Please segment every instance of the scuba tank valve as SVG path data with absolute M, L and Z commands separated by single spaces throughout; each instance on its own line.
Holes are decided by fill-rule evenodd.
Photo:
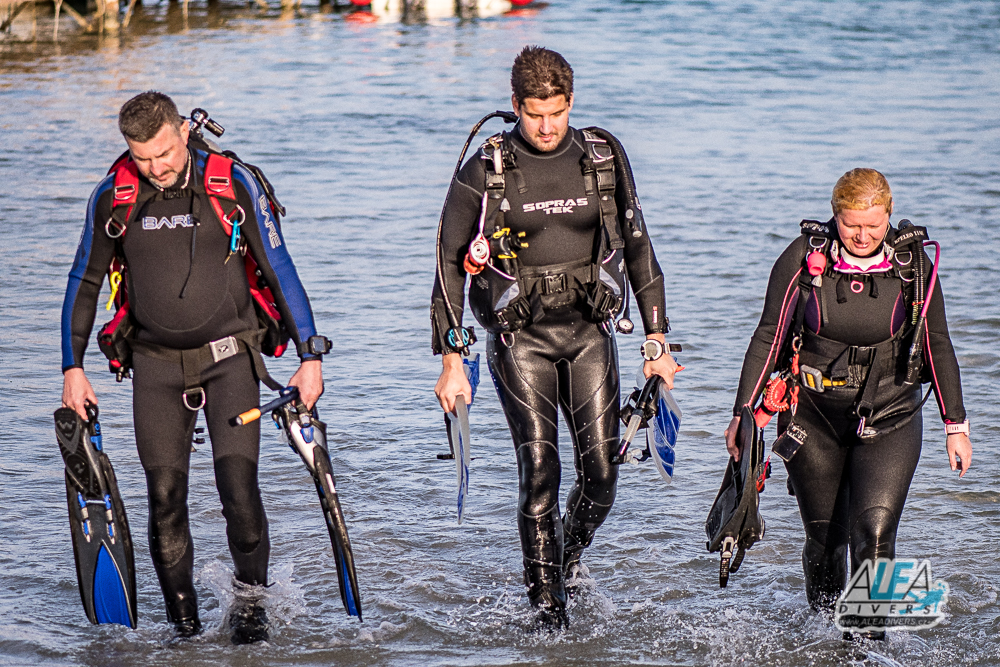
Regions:
M 220 137 L 224 134 L 225 130 L 219 123 L 210 118 L 208 112 L 200 108 L 194 108 L 191 113 L 190 119 L 193 125 L 199 132 L 203 128 L 208 129 L 215 137 Z

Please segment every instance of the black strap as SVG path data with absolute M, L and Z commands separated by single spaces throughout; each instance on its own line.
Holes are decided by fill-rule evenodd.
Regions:
M 153 358 L 167 361 L 181 365 L 184 376 L 184 395 L 190 396 L 201 390 L 201 373 L 215 363 L 212 353 L 212 345 L 208 344 L 197 348 L 183 350 L 134 339 L 129 341 L 134 352 Z M 259 349 L 260 331 L 243 331 L 233 335 L 238 344 L 239 352 L 246 352 L 250 354 L 255 373 L 260 381 L 273 390 L 277 391 L 284 388 L 268 372 Z
M 615 197 L 616 177 L 614 156 L 606 141 L 591 132 L 584 130 L 585 157 L 581 160 L 581 164 L 588 196 L 596 189 L 601 216 L 601 223 L 608 249 L 614 250 L 625 247 L 618 229 L 618 212 Z M 594 261 L 603 259 L 601 252 Z

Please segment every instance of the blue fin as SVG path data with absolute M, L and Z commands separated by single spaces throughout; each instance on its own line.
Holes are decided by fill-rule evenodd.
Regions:
M 340 578 L 344 588 L 348 614 L 351 616 L 360 616 L 355 604 L 355 599 L 347 566 L 347 558 L 342 554 L 340 554 L 339 563 L 340 561 Z
M 133 627 L 129 615 L 129 606 L 122 577 L 114 560 L 102 543 L 97 560 L 94 576 L 93 598 L 95 613 L 99 623 L 116 623 L 129 627 Z

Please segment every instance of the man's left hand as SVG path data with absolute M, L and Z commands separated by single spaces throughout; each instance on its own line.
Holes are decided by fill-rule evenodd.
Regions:
M 322 395 L 324 388 L 322 373 L 322 362 L 317 359 L 303 361 L 299 368 L 289 381 L 288 385 L 298 387 L 300 398 L 308 409 L 312 409 L 318 399 Z

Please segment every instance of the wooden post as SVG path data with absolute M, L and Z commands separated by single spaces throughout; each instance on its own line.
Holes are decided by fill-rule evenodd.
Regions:
M 4 32 L 9 30 L 18 15 L 32 0 L 27 0 L 29 1 L 19 3 L 13 2 L 6 5 L 6 16 L 0 23 L 0 32 Z
M 122 29 L 127 29 L 133 15 L 134 10 L 137 0 L 130 0 L 125 16 L 122 22 Z
M 120 27 L 119 16 L 120 7 L 119 0 L 104 0 L 104 30 L 111 33 L 117 33 Z
M 84 17 L 77 12 L 70 4 L 66 4 L 64 8 L 67 14 L 72 18 L 87 32 L 91 32 L 93 28 L 92 24 Z M 59 0 L 61 5 L 63 3 Z
M 55 5 L 54 14 L 53 41 L 58 41 L 58 37 L 59 23 L 60 13 L 63 0 L 54 0 L 54 7 Z

